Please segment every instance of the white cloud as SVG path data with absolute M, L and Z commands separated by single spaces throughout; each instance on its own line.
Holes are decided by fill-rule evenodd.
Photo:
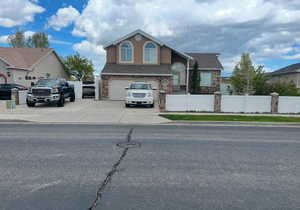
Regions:
M 230 0 L 226 1 L 220 0 L 185 0 L 184 4 L 175 2 L 172 0 L 97 0 L 89 0 L 82 12 L 74 21 L 73 35 L 85 38 L 87 42 L 83 42 L 74 46 L 86 49 L 93 45 L 91 51 L 95 52 L 96 42 L 100 45 L 104 45 L 108 42 L 116 39 L 139 28 L 162 40 L 183 51 L 204 52 L 217 52 L 222 54 L 221 58 L 226 71 L 230 72 L 238 61 L 241 53 L 245 52 L 249 52 L 253 55 L 254 61 L 261 63 L 265 60 L 274 58 L 287 59 L 297 58 L 297 45 L 300 45 L 300 28 L 295 26 L 300 20 L 300 4 L 298 0 Z M 90 51 L 81 49 L 83 54 L 89 56 L 93 61 L 99 63 L 102 59 L 104 65 L 104 55 L 98 52 L 96 56 L 92 56 Z
M 74 22 L 79 16 L 80 14 L 74 7 L 70 6 L 69 7 L 61 8 L 57 11 L 57 13 L 49 18 L 48 22 L 47 27 L 50 27 L 57 31 L 62 30 L 60 29 L 68 26 Z
M 45 11 L 45 9 L 33 2 L 28 0 L 7 0 L 3 1 L 0 1 L 0 26 L 5 27 L 12 27 L 20 25 L 23 25 L 29 22 L 33 22 L 34 18 L 35 15 L 41 13 Z
M 73 47 L 74 51 L 75 51 L 86 57 L 91 60 L 92 60 L 93 64 L 94 64 L 95 70 L 99 72 L 99 71 L 102 66 L 101 66 L 104 62 L 106 53 L 102 45 L 98 45 L 90 41 L 84 40 L 84 41 L 74 44 Z

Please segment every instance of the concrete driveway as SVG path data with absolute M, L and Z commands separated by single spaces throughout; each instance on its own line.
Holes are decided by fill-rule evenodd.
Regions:
M 88 100 L 81 100 L 74 103 L 67 102 L 64 107 L 60 107 L 44 105 L 42 104 L 32 108 L 29 108 L 25 105 L 19 105 L 15 110 L 5 110 L 0 113 L 0 120 L 20 120 L 47 123 L 89 123 L 112 124 L 156 124 L 169 122 L 169 121 L 158 116 L 159 112 L 158 105 L 154 108 L 135 107 L 129 108 L 125 108 L 123 102 L 119 101 L 95 101 L 90 99 Z

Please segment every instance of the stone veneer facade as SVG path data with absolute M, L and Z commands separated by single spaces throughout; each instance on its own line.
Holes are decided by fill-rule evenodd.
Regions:
M 220 87 L 221 71 L 215 70 L 202 70 L 198 72 L 211 72 L 212 74 L 212 86 L 200 86 L 200 84 L 197 88 L 197 93 L 202 94 L 214 94 L 216 92 L 220 91 Z M 191 77 L 192 73 L 190 71 L 190 80 L 191 82 Z

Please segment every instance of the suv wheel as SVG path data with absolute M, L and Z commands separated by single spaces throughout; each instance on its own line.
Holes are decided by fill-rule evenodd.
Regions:
M 75 94 L 72 94 L 70 98 L 70 102 L 74 102 L 75 100 Z
M 29 102 L 31 101 L 26 100 L 27 106 L 30 107 L 34 107 L 35 105 L 35 103 L 33 102 Z
M 61 94 L 60 99 L 57 103 L 57 106 L 60 107 L 64 107 L 65 99 L 63 95 L 62 96 Z

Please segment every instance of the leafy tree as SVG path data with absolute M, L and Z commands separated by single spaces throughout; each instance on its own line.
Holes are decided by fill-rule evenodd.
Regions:
M 279 81 L 268 85 L 267 92 L 268 90 L 268 95 L 272 93 L 272 92 L 276 92 L 277 93 L 281 96 L 300 96 L 299 90 L 296 85 L 293 81 L 287 82 L 283 82 Z
M 253 80 L 254 95 L 269 95 L 269 84 L 267 82 L 269 78 L 265 73 L 263 69 L 263 66 L 259 66 L 255 71 L 255 74 Z
M 197 88 L 199 85 L 199 79 L 200 81 L 199 76 L 198 67 L 198 63 L 197 60 L 194 64 L 193 69 L 191 75 L 191 92 L 192 94 L 196 94 L 197 92 Z
M 86 58 L 82 57 L 81 57 L 79 53 L 74 54 L 76 55 L 69 56 L 64 59 L 64 63 L 66 67 L 66 71 L 71 75 L 75 77 L 76 77 L 77 80 L 81 81 L 90 81 L 94 79 L 94 78 L 93 74 L 95 70 L 94 70 L 92 62 Z
M 17 29 L 16 33 L 13 35 L 9 35 L 7 40 L 10 46 L 14 48 L 22 48 L 27 46 L 26 37 L 25 39 L 24 31 Z
M 255 77 L 255 73 L 257 70 L 252 63 L 249 53 L 243 53 L 241 57 L 241 61 L 235 66 L 231 80 L 231 82 L 236 93 L 241 95 L 248 94 L 252 94 L 254 89 L 253 82 L 253 81 Z M 260 67 L 259 67 L 257 68 L 262 68 Z
M 40 32 L 38 32 L 33 35 L 33 36 L 28 38 L 27 41 L 27 45 L 28 47 L 37 48 L 49 48 L 49 44 L 48 35 L 46 33 Z
M 33 36 L 29 36 L 28 38 L 25 37 L 24 32 L 24 31 L 18 29 L 14 35 L 10 35 L 8 38 L 8 43 L 9 43 L 11 47 L 18 48 L 26 48 L 24 47 L 33 48 L 48 48 L 49 46 L 49 44 L 48 35 L 42 32 L 38 32 L 33 34 Z

